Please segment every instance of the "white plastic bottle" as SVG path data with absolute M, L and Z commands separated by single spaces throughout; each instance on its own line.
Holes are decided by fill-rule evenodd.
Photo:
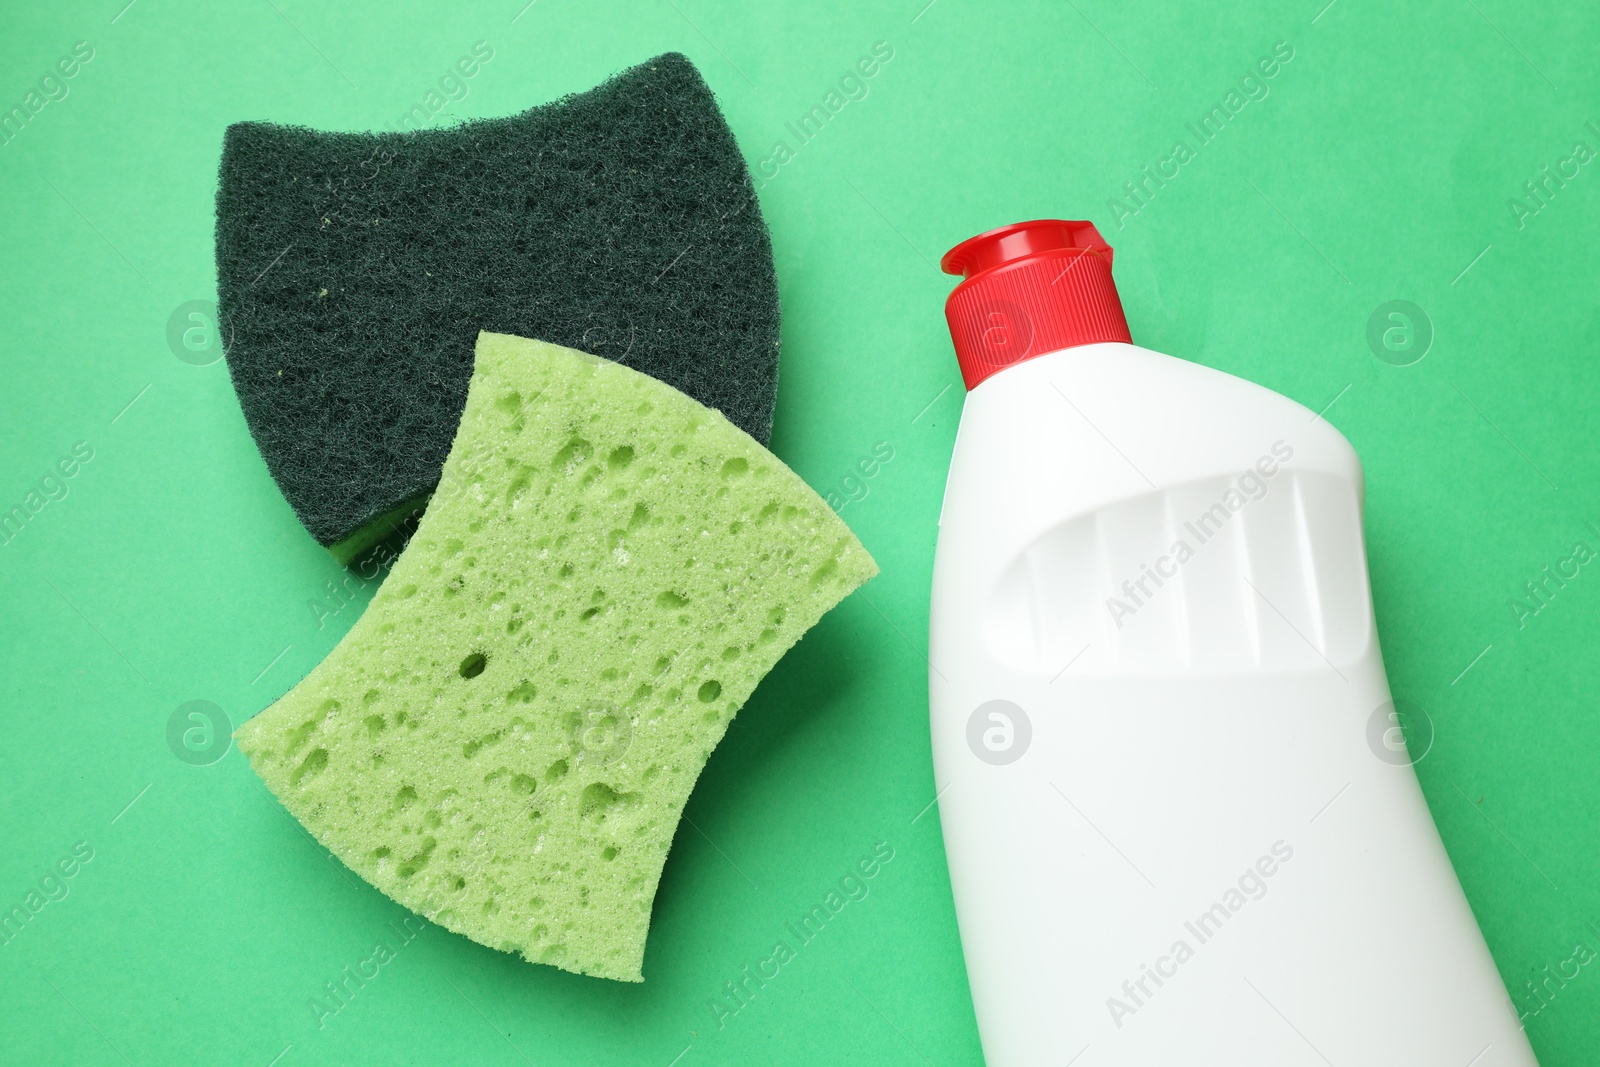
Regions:
M 992 231 L 953 248 L 943 268 L 965 276 L 946 312 L 969 389 L 946 487 L 933 580 L 930 646 L 931 722 L 939 805 L 967 968 L 988 1067 L 1300 1067 L 1531 1067 L 1536 1062 L 1436 831 L 1398 731 L 1375 630 L 1363 541 L 1361 464 L 1346 439 L 1306 408 L 1242 379 L 1132 345 L 1111 275 L 1111 251 L 1089 223 L 1044 220 Z

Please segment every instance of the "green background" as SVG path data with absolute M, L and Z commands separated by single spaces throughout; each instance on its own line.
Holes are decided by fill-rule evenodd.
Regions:
M 1521 222 L 1508 202 L 1584 143 L 1598 150 L 1600 8 L 1475 0 L 1182 4 L 905 2 L 814 5 L 662 0 L 613 7 L 567 0 L 441 5 L 110 1 L 0 9 L 0 108 L 17 104 L 77 41 L 95 55 L 0 153 L 0 510 L 20 502 L 78 441 L 94 456 L 0 553 L 0 910 L 12 908 L 80 841 L 95 855 L 0 953 L 0 1061 L 32 1064 L 633 1063 L 974 1063 L 980 1060 L 938 829 L 926 728 L 926 611 L 936 520 L 962 393 L 944 324 L 938 254 L 968 235 L 1025 217 L 1091 217 L 1116 248 L 1117 276 L 1136 341 L 1258 381 L 1327 414 L 1366 461 L 1371 572 L 1393 690 L 1426 711 L 1436 736 L 1418 770 L 1450 855 L 1545 1066 L 1593 1064 L 1600 1030 L 1600 963 L 1537 1001 L 1523 984 L 1600 940 L 1596 686 L 1600 577 L 1592 563 L 1521 620 L 1509 602 L 1582 541 L 1600 547 L 1595 414 L 1600 165 L 1584 165 Z M 168 748 L 167 721 L 184 701 L 212 700 L 237 724 L 285 691 L 333 648 L 372 592 L 369 581 L 321 625 L 313 607 L 345 573 L 303 533 L 256 455 L 221 362 L 196 367 L 168 348 L 167 319 L 186 301 L 215 299 L 211 211 L 225 124 L 261 118 L 345 131 L 392 126 L 479 40 L 495 54 L 433 123 L 517 113 L 667 49 L 688 53 L 715 89 L 752 167 L 789 148 L 761 190 L 783 297 L 784 345 L 774 450 L 820 491 L 858 496 L 842 509 L 884 573 L 827 617 L 764 682 L 708 765 L 666 866 L 640 987 L 530 965 L 429 926 L 320 1029 L 307 1001 L 394 933 L 402 909 L 342 871 L 269 797 L 236 751 L 197 767 Z M 752 1003 L 719 1027 L 706 1003 L 882 840 L 895 859 Z M 1160 160 L 1281 41 L 1294 52 L 1256 98 L 1133 214 L 1109 202 Z M 894 56 L 809 144 L 787 129 L 882 40 Z M 1382 360 L 1368 342 L 1368 320 L 1392 299 L 1418 304 L 1434 336 L 1419 362 L 1420 343 Z M 864 484 L 843 480 L 882 441 L 895 456 Z

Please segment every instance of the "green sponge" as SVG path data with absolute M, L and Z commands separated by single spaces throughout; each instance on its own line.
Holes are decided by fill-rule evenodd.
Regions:
M 301 684 L 238 731 L 239 746 L 286 807 L 347 865 L 395 900 L 476 941 L 575 972 L 638 982 L 653 897 L 681 812 L 706 759 L 758 682 L 819 617 L 877 570 L 851 532 L 800 478 L 723 416 L 650 377 L 579 352 L 509 336 L 483 333 L 461 425 L 436 494 L 409 546 L 348 636 Z
M 231 125 L 224 138 L 217 198 L 216 259 L 228 367 L 246 421 L 272 476 L 308 531 L 343 560 L 387 530 L 385 519 L 422 503 L 437 483 L 462 413 L 479 329 L 537 337 L 594 353 L 659 378 L 716 409 L 763 444 L 769 440 L 778 374 L 779 302 L 771 246 L 742 155 L 709 89 L 690 60 L 674 52 L 628 69 L 595 89 L 508 117 L 413 133 L 334 133 L 255 122 Z

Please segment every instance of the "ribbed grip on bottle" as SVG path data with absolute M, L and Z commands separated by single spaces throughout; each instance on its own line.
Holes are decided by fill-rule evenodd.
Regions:
M 1032 357 L 1073 346 L 1110 341 L 1132 342 L 1111 272 L 1111 250 L 1089 223 L 1048 220 L 1019 224 L 972 238 L 947 254 L 944 265 L 947 272 L 961 273 L 983 264 L 952 292 L 946 304 L 946 316 L 967 388 L 971 389 L 995 372 Z M 995 262 L 997 252 L 1008 255 L 1014 250 L 1021 255 Z

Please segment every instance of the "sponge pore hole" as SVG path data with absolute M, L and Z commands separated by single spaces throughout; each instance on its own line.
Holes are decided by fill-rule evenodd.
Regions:
M 308 720 L 287 735 L 287 745 L 286 750 L 287 754 L 293 754 L 305 745 L 317 728 L 318 724 L 317 720 Z
M 815 588 L 832 578 L 837 571 L 838 565 L 836 559 L 830 559 L 815 570 L 810 578 L 810 585 Z
M 603 824 L 607 819 L 636 804 L 638 800 L 637 794 L 618 791 L 604 782 L 595 782 L 585 788 L 579 797 L 579 816 L 597 824 Z
M 400 865 L 397 871 L 398 876 L 404 879 L 409 879 L 427 866 L 437 845 L 436 839 L 430 835 L 423 838 L 420 851 Z
M 497 730 L 465 743 L 462 750 L 464 758 L 471 759 L 482 749 L 497 744 L 503 736 L 503 730 Z
M 552 465 L 555 470 L 571 474 L 589 458 L 592 453 L 593 447 L 589 442 L 580 436 L 574 435 L 554 456 Z
M 484 654 L 476 652 L 470 654 L 462 660 L 458 669 L 461 677 L 467 679 L 474 678 L 482 674 L 486 667 L 487 659 Z
M 705 703 L 710 703 L 714 701 L 720 696 L 722 689 L 719 681 L 713 679 L 705 682 L 700 686 L 697 695 L 700 702 Z
M 311 751 L 291 774 L 290 779 L 291 785 L 299 785 L 305 778 L 314 776 L 326 767 L 329 760 L 329 754 L 326 748 L 319 747 Z
M 507 506 L 513 509 L 519 508 L 523 503 L 536 478 L 536 473 L 531 467 L 523 466 L 509 483 L 506 492 L 506 500 Z

